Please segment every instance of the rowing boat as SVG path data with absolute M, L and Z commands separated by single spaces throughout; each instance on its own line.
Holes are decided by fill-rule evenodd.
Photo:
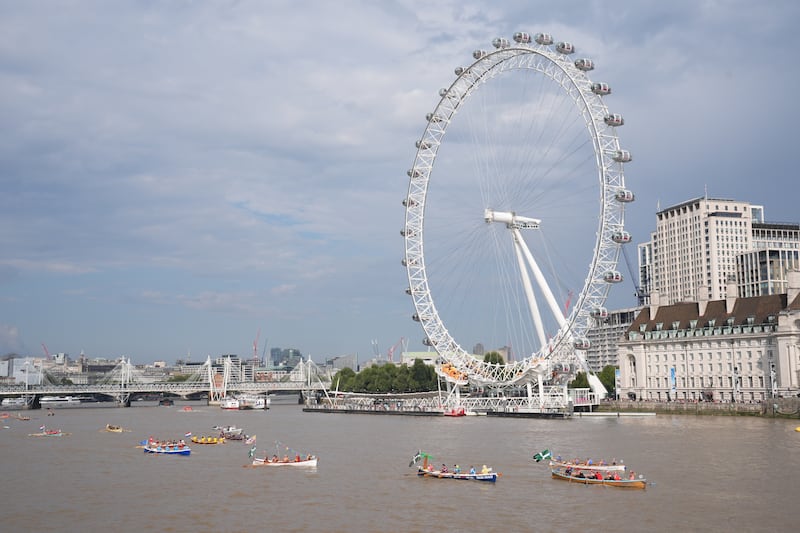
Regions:
M 417 470 L 417 475 L 421 477 L 428 477 L 442 479 L 465 480 L 491 482 L 496 482 L 500 474 L 492 471 L 492 469 L 484 465 L 479 472 L 472 468 L 467 472 L 461 472 L 457 464 L 455 470 L 451 472 L 443 465 L 441 469 L 435 470 L 429 462 L 433 457 L 426 453 L 419 451 L 414 456 L 409 464 L 409 467 L 413 466 L 421 460 L 423 461 L 422 465 L 418 465 Z
M 645 489 L 647 482 L 643 475 L 633 479 L 600 479 L 589 477 L 579 477 L 575 475 L 571 475 L 559 470 L 551 470 L 552 478 L 574 483 L 598 485 L 602 485 L 622 488 Z
M 418 469 L 417 476 L 428 477 L 443 479 L 466 480 L 492 482 L 496 482 L 498 475 L 496 472 L 480 473 L 481 472 L 471 473 L 463 473 L 445 472 L 434 470 L 426 470 L 419 466 Z
M 583 463 L 579 463 L 557 460 L 551 460 L 550 463 L 551 468 L 570 468 L 582 470 L 589 470 L 606 472 L 615 471 L 625 471 L 626 469 L 625 464 L 605 464 Z
M 286 461 L 275 459 L 271 460 L 267 458 L 253 458 L 252 466 L 283 466 L 306 467 L 317 467 L 318 458 L 315 456 L 310 456 L 310 458 L 302 459 L 300 460 Z
M 225 444 L 225 437 L 218 437 L 202 436 L 200 437 L 194 436 L 191 437 L 191 442 L 198 444 Z
M 182 455 L 189 456 L 192 450 L 187 446 L 177 445 L 173 446 L 167 445 L 164 446 L 152 444 L 145 444 L 143 448 L 145 453 L 153 454 L 174 455 Z
M 40 433 L 36 433 L 28 434 L 29 437 L 55 437 L 68 436 L 71 434 L 58 429 L 56 430 L 44 430 Z

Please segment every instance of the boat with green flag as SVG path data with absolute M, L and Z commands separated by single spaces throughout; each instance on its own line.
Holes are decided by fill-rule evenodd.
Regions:
M 444 463 L 439 469 L 435 469 L 431 461 L 433 457 L 426 453 L 420 451 L 415 454 L 408 466 L 411 467 L 417 464 L 417 475 L 421 477 L 428 477 L 442 479 L 467 480 L 489 482 L 496 482 L 498 477 L 503 475 L 493 471 L 492 468 L 483 465 L 479 471 L 472 467 L 466 472 L 462 471 L 457 464 L 451 472 Z M 421 465 L 418 463 L 422 461 Z

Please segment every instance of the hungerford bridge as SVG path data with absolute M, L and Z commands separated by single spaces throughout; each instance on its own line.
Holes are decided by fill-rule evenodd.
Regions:
M 155 394 L 171 395 L 185 398 L 208 397 L 209 404 L 217 404 L 230 393 L 268 394 L 278 392 L 298 392 L 308 397 L 326 389 L 324 381 L 329 382 L 328 376 L 312 361 L 302 362 L 284 380 L 263 382 L 242 381 L 238 371 L 229 358 L 226 359 L 221 372 L 213 365 L 210 358 L 183 382 L 148 382 L 142 379 L 142 374 L 131 364 L 129 359 L 122 359 L 115 368 L 95 384 L 75 385 L 63 385 L 40 383 L 32 385 L 27 383 L 8 386 L 0 386 L 0 398 L 25 398 L 25 408 L 32 409 L 41 408 L 40 399 L 45 396 L 103 395 L 113 399 L 120 407 L 130 407 L 132 397 Z

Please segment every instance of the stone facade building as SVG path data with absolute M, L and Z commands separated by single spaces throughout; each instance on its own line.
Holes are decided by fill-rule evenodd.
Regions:
M 786 293 L 742 298 L 737 296 L 736 283 L 729 281 L 724 299 L 709 300 L 707 288 L 700 287 L 697 301 L 660 304 L 658 290 L 651 294 L 650 305 L 643 308 L 618 344 L 620 369 L 619 396 L 644 400 L 715 401 L 757 402 L 768 398 L 797 395 L 800 391 L 800 271 L 788 272 L 788 287 Z

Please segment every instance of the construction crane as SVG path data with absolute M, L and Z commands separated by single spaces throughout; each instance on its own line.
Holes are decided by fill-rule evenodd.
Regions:
M 404 337 L 401 337 L 400 340 L 387 351 L 387 359 L 389 362 L 393 362 L 393 356 L 394 352 L 398 346 L 402 346 L 402 345 L 404 341 Z
M 639 277 L 632 267 L 631 263 L 627 250 L 626 246 L 621 246 L 626 265 L 630 276 L 631 281 L 634 286 L 635 292 L 634 294 L 637 299 L 637 305 L 641 306 L 644 302 L 645 296 L 642 292 L 641 288 L 638 282 Z
M 51 359 L 51 355 L 45 343 L 43 341 L 41 344 L 42 347 L 47 360 L 49 360 Z
M 253 360 L 258 360 L 258 342 L 260 337 L 260 333 L 261 329 L 259 328 L 257 335 L 253 343 Z
M 377 339 L 373 339 L 371 342 L 375 358 L 378 359 L 380 356 Z

